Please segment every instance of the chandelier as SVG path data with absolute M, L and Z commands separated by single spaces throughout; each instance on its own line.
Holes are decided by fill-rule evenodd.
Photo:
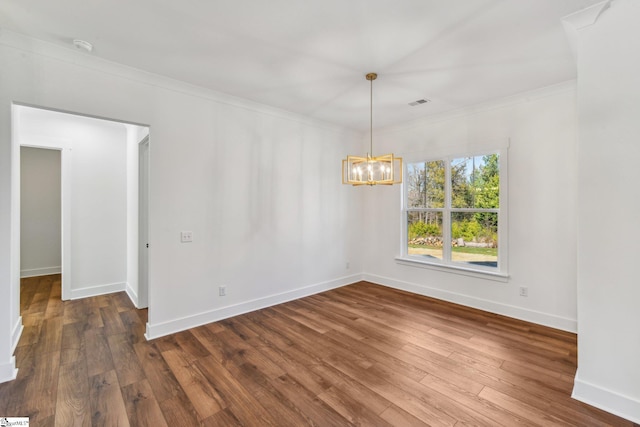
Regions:
M 387 154 L 379 156 L 373 156 L 373 82 L 377 77 L 377 73 L 367 73 L 366 78 L 370 83 L 370 150 L 365 157 L 348 155 L 342 162 L 342 180 L 343 184 L 350 184 L 355 186 L 364 185 L 389 185 L 402 183 L 402 158 L 396 157 L 392 154 Z

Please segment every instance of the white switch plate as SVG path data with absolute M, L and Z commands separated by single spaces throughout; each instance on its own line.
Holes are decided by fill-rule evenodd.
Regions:
M 192 231 L 182 231 L 181 234 L 181 242 L 192 242 L 193 240 L 193 235 Z
M 219 296 L 226 296 L 226 286 L 220 286 L 219 289 Z

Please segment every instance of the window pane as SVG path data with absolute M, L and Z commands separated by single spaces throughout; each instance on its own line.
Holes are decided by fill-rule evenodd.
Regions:
M 499 208 L 499 154 L 489 154 L 491 155 L 459 158 L 452 160 L 451 165 L 451 206 L 454 208 L 472 208 L 495 209 Z
M 453 212 L 451 216 L 452 251 L 451 257 L 453 262 L 458 262 L 484 266 L 497 267 L 498 257 L 498 214 L 490 212 Z
M 413 163 L 407 165 L 407 178 L 406 176 L 408 208 L 440 208 L 444 207 L 445 193 L 445 164 L 443 160 L 429 162 Z
M 420 255 L 425 257 L 434 258 L 442 260 L 443 256 L 443 251 L 442 247 L 443 243 L 442 226 L 442 222 L 443 216 L 442 212 L 418 212 L 413 211 L 407 212 L 408 220 L 407 228 L 408 232 L 408 255 Z

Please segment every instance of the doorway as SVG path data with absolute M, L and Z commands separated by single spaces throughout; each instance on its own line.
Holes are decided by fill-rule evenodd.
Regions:
M 61 150 L 24 146 L 20 148 L 21 166 L 21 214 L 20 221 L 21 229 L 20 274 L 21 278 L 58 274 L 62 273 L 62 241 L 61 160 Z
M 48 306 L 48 299 L 61 300 L 62 247 L 62 181 L 61 172 L 62 150 L 58 149 L 23 146 L 20 149 L 20 187 L 21 191 L 20 206 L 20 310 L 24 317 L 24 310 L 29 309 L 52 310 Z
M 137 308 L 146 307 L 148 303 L 147 258 L 139 255 L 140 224 L 145 224 L 144 239 L 148 240 L 146 229 L 148 210 L 146 206 L 139 213 L 139 205 L 142 201 L 139 195 L 140 175 L 139 145 L 145 140 L 145 166 L 148 170 L 149 127 L 77 114 L 14 104 L 12 112 L 15 116 L 13 134 L 15 148 L 57 150 L 60 158 L 61 218 L 60 270 L 62 274 L 62 300 L 75 299 L 125 290 Z M 22 252 L 23 241 L 19 239 L 20 247 L 17 253 Z M 144 179 L 144 188 L 148 189 L 148 181 Z M 27 235 L 34 229 L 22 231 Z M 139 278 L 145 278 L 141 286 Z M 144 259 L 145 265 L 139 265 Z

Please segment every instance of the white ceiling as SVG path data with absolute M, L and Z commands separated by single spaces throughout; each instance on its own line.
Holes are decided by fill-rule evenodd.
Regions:
M 72 48 L 71 41 L 77 37 L 93 43 L 95 56 L 354 129 L 367 129 L 369 125 L 369 84 L 363 76 L 368 72 L 377 72 L 379 76 L 374 83 L 374 127 L 383 127 L 576 78 L 575 64 L 561 22 L 562 17 L 602 0 L 179 0 L 3 0 L 0 4 L 0 27 Z M 411 107 L 407 103 L 426 97 L 431 103 Z

